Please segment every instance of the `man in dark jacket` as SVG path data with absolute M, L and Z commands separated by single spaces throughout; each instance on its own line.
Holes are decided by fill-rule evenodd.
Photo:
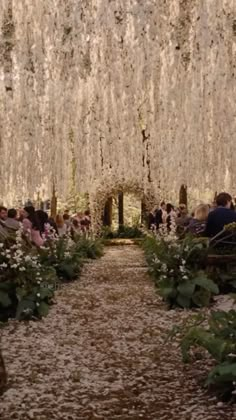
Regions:
M 5 222 L 5 226 L 10 232 L 12 231 L 16 231 L 20 228 L 20 224 L 18 220 L 17 219 L 17 211 L 14 209 L 9 209 L 8 212 L 8 216 Z
M 227 193 L 220 193 L 216 199 L 217 208 L 209 213 L 207 221 L 205 234 L 209 237 L 213 237 L 223 230 L 225 225 L 227 225 L 231 223 L 236 222 L 236 212 L 231 209 L 232 197 Z
M 155 216 L 155 220 L 156 228 L 159 229 L 159 227 L 162 223 L 163 225 L 163 215 L 166 209 L 166 205 L 165 202 L 162 202 L 160 207 L 161 208 L 157 210 Z
M 5 206 L 0 206 L 0 219 L 1 221 L 5 221 L 7 218 L 7 208 L 3 207 Z

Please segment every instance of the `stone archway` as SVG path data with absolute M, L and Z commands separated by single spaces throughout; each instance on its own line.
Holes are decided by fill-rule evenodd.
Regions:
M 91 209 L 92 223 L 95 229 L 100 229 L 102 224 L 102 217 L 105 206 L 110 197 L 118 196 L 116 195 L 121 194 L 135 194 L 140 200 L 142 204 L 142 208 L 147 211 L 151 211 L 158 202 L 154 189 L 152 187 L 146 188 L 142 185 L 140 185 L 137 181 L 131 180 L 130 181 L 124 180 L 116 180 L 112 182 L 111 180 L 103 180 L 92 195 L 90 197 L 90 205 Z

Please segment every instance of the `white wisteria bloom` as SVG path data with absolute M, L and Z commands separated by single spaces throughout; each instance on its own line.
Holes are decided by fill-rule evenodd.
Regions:
M 12 263 L 11 268 L 15 269 L 19 267 L 18 266 L 17 264 L 13 264 Z
M 0 266 L 2 268 L 7 268 L 8 266 L 8 264 L 6 263 L 2 263 Z

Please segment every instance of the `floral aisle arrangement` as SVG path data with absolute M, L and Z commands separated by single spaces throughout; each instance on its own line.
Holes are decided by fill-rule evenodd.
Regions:
M 212 295 L 220 293 L 217 285 L 213 280 L 209 278 L 203 268 L 207 252 L 207 246 L 204 241 L 200 242 L 190 237 L 186 237 L 181 240 L 176 236 L 176 226 L 172 223 L 170 231 L 164 224 L 158 232 L 158 233 L 148 236 L 144 242 L 144 248 L 146 255 L 147 261 L 150 267 L 150 271 L 154 278 L 156 286 L 160 295 L 167 301 L 170 307 L 177 306 L 184 308 L 207 306 L 210 302 Z
M 189 328 L 182 340 L 181 345 L 184 362 L 190 362 L 190 351 L 192 347 L 201 347 L 207 350 L 210 355 L 215 359 L 216 365 L 209 373 L 206 383 L 207 386 L 216 390 L 222 398 L 227 399 L 232 398 L 236 400 L 236 310 L 232 310 L 228 312 L 220 311 L 212 312 L 208 321 L 208 325 L 204 327 L 199 326 Z
M 81 256 L 75 250 L 75 243 L 69 235 L 65 235 L 64 237 L 59 237 L 55 235 L 54 237 L 48 237 L 43 247 L 41 247 L 38 249 L 41 264 L 46 267 L 53 267 L 56 272 L 57 277 L 60 282 L 66 281 L 70 281 L 78 277 L 80 272 L 82 263 Z
M 207 368 L 208 364 L 210 370 L 204 385 L 209 389 L 217 393 L 220 398 L 226 401 L 232 400 L 232 402 L 236 402 L 236 310 L 232 309 L 227 312 L 222 310 L 212 311 L 209 313 L 199 313 L 186 319 L 185 322 L 175 326 L 170 332 L 167 339 L 172 341 L 174 337 L 178 338 L 184 363 L 194 363 L 196 360 L 209 359 L 209 363 L 205 363 Z M 199 352 L 199 348 L 207 352 Z
M 68 234 L 62 237 L 58 237 L 53 231 L 47 238 L 44 246 L 39 249 L 40 260 L 42 265 L 48 267 L 53 267 L 56 271 L 58 279 L 63 282 L 73 280 L 79 276 L 83 262 L 87 259 L 95 259 L 103 255 L 103 248 L 102 241 L 91 234 L 78 235 L 74 235 L 73 238 Z
M 33 248 L 24 236 L 21 228 L 16 234 L 15 241 L 11 238 L 0 244 L 0 308 L 1 318 L 4 320 L 10 317 L 16 317 L 17 319 L 46 316 L 48 308 L 52 301 L 54 286 L 56 282 L 56 271 L 51 267 L 46 267 L 41 264 L 37 248 Z
M 103 238 L 106 239 L 140 239 L 144 238 L 146 233 L 143 229 L 138 226 L 140 225 L 129 226 L 123 225 L 125 226 L 121 226 L 116 230 L 112 230 L 112 228 L 108 227 L 103 227 L 102 231 L 101 232 Z
M 78 237 L 73 240 L 69 234 L 59 239 L 52 230 L 47 236 L 43 247 L 37 248 L 31 245 L 20 229 L 14 238 L 8 238 L 3 242 L 0 243 L 0 320 L 4 321 L 10 318 L 24 319 L 31 318 L 39 318 L 47 315 L 51 304 L 52 304 L 55 291 L 61 283 L 77 278 L 80 272 L 83 262 L 87 258 L 96 258 L 102 254 L 102 246 L 100 241 L 91 237 Z
M 103 243 L 101 239 L 92 234 L 89 234 L 89 236 L 84 235 L 82 236 L 74 236 L 75 248 L 75 253 L 81 256 L 81 258 L 86 259 L 95 259 L 101 257 L 103 254 Z

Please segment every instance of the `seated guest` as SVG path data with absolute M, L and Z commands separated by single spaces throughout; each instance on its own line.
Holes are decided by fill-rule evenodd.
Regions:
M 172 224 L 175 224 L 176 220 L 176 213 L 174 209 L 174 207 L 171 203 L 167 203 L 166 208 L 166 214 L 167 212 L 166 220 L 164 220 L 167 226 L 168 231 L 172 230 L 171 229 Z
M 87 231 L 90 229 L 91 224 L 91 220 L 90 211 L 88 210 L 86 210 L 84 214 L 83 220 L 81 222 Z
M 199 236 L 204 235 L 204 233 L 206 228 L 206 224 L 209 213 L 209 206 L 204 204 L 201 204 L 195 209 L 193 218 L 190 221 L 188 228 L 188 232 L 193 233 L 191 234 Z
M 5 240 L 8 236 L 7 230 L 5 226 L 5 224 L 0 218 L 0 243 L 4 242 Z
M 40 224 L 37 215 L 33 206 L 26 206 L 24 209 L 24 213 L 23 228 L 25 233 L 28 237 L 30 241 L 34 244 L 39 247 L 43 245 L 45 243 L 44 242 L 40 234 Z
M 77 236 L 81 234 L 81 226 L 77 218 L 74 218 L 73 220 L 72 218 L 71 234 L 73 239 Z
M 161 201 L 160 209 L 157 210 L 155 214 L 155 220 L 156 228 L 159 229 L 160 225 L 164 223 L 165 223 L 166 217 L 166 205 L 164 201 L 162 203 Z
M 5 225 L 8 230 L 12 230 L 15 231 L 19 229 L 20 225 L 19 221 L 17 219 L 17 211 L 14 209 L 9 209 L 8 212 L 7 216 L 8 216 L 5 222 Z
M 63 215 L 63 219 L 67 229 L 69 229 L 71 226 L 71 218 L 69 214 L 69 212 L 67 209 Z
M 18 208 L 18 216 L 17 220 L 21 223 L 23 223 L 23 221 L 25 217 L 25 213 L 24 209 L 20 208 L 19 210 Z
M 59 214 L 56 217 L 56 223 L 59 236 L 62 237 L 67 234 L 68 228 L 65 222 L 64 216 L 63 216 Z
M 44 234 L 46 229 L 46 225 L 48 224 L 48 214 L 42 210 L 38 210 L 35 212 L 39 223 L 40 230 L 40 234 L 42 235 Z
M 227 193 L 222 192 L 218 195 L 216 199 L 217 208 L 209 213 L 206 226 L 205 235 L 209 237 L 213 237 L 223 230 L 225 225 L 227 225 L 231 223 L 236 222 L 236 212 L 231 209 L 232 197 Z
M 176 219 L 177 230 L 181 232 L 183 230 L 189 225 L 191 218 L 188 214 L 188 212 L 187 208 L 185 204 L 180 204 L 179 209 L 178 217 Z
M 2 206 L 0 206 L 0 219 L 1 221 L 5 221 L 7 218 L 7 208 L 6 208 Z
M 59 235 L 59 234 L 58 230 L 57 225 L 53 217 L 49 217 L 48 222 L 51 227 L 52 228 L 53 228 L 56 234 Z
M 154 228 L 155 226 L 155 210 L 154 210 L 148 213 L 148 221 L 147 219 L 148 225 L 148 229 L 150 230 Z

